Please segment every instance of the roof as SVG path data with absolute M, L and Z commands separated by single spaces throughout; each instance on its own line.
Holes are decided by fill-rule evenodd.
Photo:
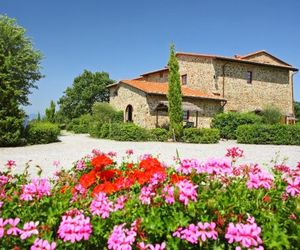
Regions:
M 110 87 L 115 86 L 123 83 L 130 86 L 140 90 L 148 94 L 163 95 L 167 95 L 168 91 L 168 84 L 166 83 L 151 82 L 147 81 L 137 80 L 121 80 L 118 84 L 114 84 L 107 87 Z M 210 94 L 207 94 L 195 89 L 190 88 L 186 86 L 181 86 L 182 94 L 185 97 L 189 97 L 206 99 L 210 99 L 222 101 L 226 99 L 219 96 Z
M 264 50 L 259 50 L 261 51 L 258 51 L 251 53 L 248 54 L 243 56 L 235 56 L 236 58 L 245 59 L 261 54 L 265 54 L 274 59 L 280 63 L 285 64 L 287 66 L 288 66 L 292 67 L 293 66 L 287 63 L 275 56 L 271 54 Z
M 203 109 L 192 103 L 188 102 L 182 102 L 182 107 L 183 111 L 194 111 L 203 112 Z M 160 101 L 156 106 L 154 109 L 155 110 L 168 109 L 169 105 L 169 102 L 167 101 Z
M 216 55 L 208 54 L 191 53 L 185 52 L 178 52 L 177 51 L 176 56 L 182 55 L 187 56 L 192 56 L 205 58 L 209 58 L 222 60 L 229 61 L 244 63 L 259 65 L 260 65 L 283 68 L 295 71 L 298 71 L 298 69 L 283 61 L 276 57 L 263 50 L 259 51 L 258 51 L 242 56 L 229 57 Z M 266 63 L 251 61 L 248 58 L 258 54 L 261 54 L 259 53 L 264 53 L 268 55 L 276 60 L 280 62 L 285 65 L 279 65 Z
M 156 73 L 167 71 L 169 70 L 168 67 L 163 67 L 165 68 L 160 69 L 147 72 L 143 74 L 141 74 L 141 76 L 145 76 Z

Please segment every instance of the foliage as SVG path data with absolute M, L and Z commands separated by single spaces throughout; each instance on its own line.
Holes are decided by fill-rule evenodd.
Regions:
M 48 108 L 46 108 L 45 113 L 45 120 L 49 122 L 54 123 L 55 121 L 55 116 L 56 106 L 53 100 L 51 100 L 50 105 L 50 107 Z
M 93 104 L 96 102 L 107 102 L 109 99 L 109 92 L 106 86 L 114 82 L 109 78 L 109 74 L 105 72 L 97 72 L 93 73 L 87 70 L 86 69 L 83 73 L 74 79 L 72 87 L 68 87 L 65 91 L 63 96 L 59 99 L 58 103 L 62 114 L 65 118 L 70 120 L 74 118 L 78 118 L 80 115 L 91 113 Z
M 58 141 L 58 136 L 60 133 L 60 129 L 59 129 L 57 124 L 49 123 L 51 122 L 31 122 L 28 126 L 26 130 L 26 138 L 29 144 L 42 144 L 54 142 Z
M 288 145 L 300 145 L 300 126 L 292 125 L 279 125 L 281 124 L 271 125 L 256 124 L 254 125 L 243 125 L 238 127 L 237 132 L 237 140 L 239 143 L 256 144 L 267 144 Z
M 147 129 L 138 126 L 132 123 L 113 123 L 108 127 L 110 127 L 110 131 L 109 138 L 114 140 L 123 141 L 148 141 L 150 137 L 150 135 Z
M 165 167 L 158 159 L 148 155 L 138 157 L 130 152 L 119 165 L 114 159 L 94 149 L 92 154 L 77 161 L 71 170 L 58 172 L 55 178 L 37 178 L 30 181 L 27 167 L 23 174 L 13 174 L 11 170 L 16 164 L 11 159 L 7 164 L 8 171 L 0 172 L 1 179 L 0 214 L 0 240 L 2 249 L 29 249 L 33 246 L 40 249 L 80 249 L 159 249 L 239 249 L 293 249 L 300 244 L 299 204 L 300 192 L 300 165 L 291 167 L 281 165 L 273 166 L 269 173 L 256 164 L 241 164 L 236 162 L 243 156 L 243 151 L 237 148 L 227 149 L 226 157 L 211 159 L 203 162 L 195 159 L 177 159 L 172 166 Z M 109 152 L 112 157 L 116 156 L 113 152 Z M 136 163 L 132 159 L 141 159 Z
M 163 128 L 153 128 L 155 129 L 150 129 L 149 131 L 150 135 L 150 139 L 154 141 L 159 141 L 163 142 L 168 140 L 170 137 L 170 132 L 167 130 Z
M 277 107 L 272 106 L 269 106 L 265 107 L 261 114 L 262 116 L 263 123 L 268 124 L 277 124 L 281 122 L 282 115 L 280 111 Z
M 175 50 L 174 45 L 171 45 L 170 50 L 170 55 L 168 65 L 169 70 L 168 81 L 168 93 L 167 98 L 169 103 L 168 112 L 170 124 L 170 132 L 175 136 L 175 140 L 180 140 L 182 135 L 183 129 L 183 120 L 182 99 L 181 86 L 180 82 L 179 65 L 175 54 Z
M 97 102 L 93 104 L 92 111 L 93 118 L 97 121 L 99 121 L 103 123 L 114 122 L 123 122 L 124 120 L 123 115 L 123 111 L 118 111 L 112 106 L 108 103 L 103 103 Z
M 216 115 L 213 119 L 211 124 L 212 128 L 216 128 L 220 130 L 220 134 L 222 138 L 231 139 L 236 139 L 236 131 L 238 127 L 239 126 L 245 124 L 251 124 L 260 123 L 262 122 L 262 118 L 252 113 L 241 113 L 230 112 L 226 113 L 220 113 Z
M 299 122 L 300 118 L 300 102 L 294 102 L 294 109 L 296 120 L 297 118 Z
M 28 98 L 31 88 L 38 88 L 35 84 L 42 76 L 40 72 L 40 67 L 41 53 L 33 48 L 32 41 L 25 35 L 25 29 L 20 26 L 16 23 L 16 20 L 0 15 L 0 146 L 17 146 L 21 141 L 25 113 L 20 108 L 21 104 L 22 106 L 30 104 Z
M 184 131 L 183 141 L 185 142 L 192 143 L 218 143 L 220 139 L 220 133 L 218 129 L 200 128 L 185 128 Z
M 85 114 L 87 115 L 83 115 L 78 118 L 74 118 L 69 124 L 68 123 L 67 130 L 71 130 L 75 133 L 88 133 L 89 131 L 90 124 L 92 123 L 93 119 L 93 117 L 89 114 Z

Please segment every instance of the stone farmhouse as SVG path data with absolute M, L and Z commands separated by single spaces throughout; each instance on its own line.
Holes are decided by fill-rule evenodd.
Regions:
M 284 123 L 293 123 L 295 119 L 293 103 L 294 98 L 293 87 L 293 76 L 298 70 L 291 65 L 265 51 L 258 51 L 244 56 L 238 55 L 231 57 L 181 52 L 175 53 L 179 63 L 179 71 L 181 76 L 181 80 L 183 101 L 184 121 L 191 126 L 198 127 L 209 127 L 212 119 L 215 114 L 220 111 L 245 112 L 259 112 L 268 105 L 278 107 L 282 113 Z M 125 121 L 133 122 L 143 127 L 149 128 L 160 127 L 168 124 L 168 103 L 167 99 L 168 87 L 168 68 L 166 67 L 161 69 L 145 73 L 139 77 L 131 80 L 122 80 L 109 86 L 110 92 L 110 102 L 116 109 L 124 111 L 125 117 Z

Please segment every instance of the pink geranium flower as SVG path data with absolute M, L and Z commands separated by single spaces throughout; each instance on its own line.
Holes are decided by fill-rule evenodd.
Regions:
M 10 171 L 12 168 L 12 167 L 16 166 L 16 162 L 13 160 L 8 160 L 6 164 L 6 166 Z
M 197 199 L 197 189 L 198 185 L 194 185 L 191 181 L 187 180 L 183 180 L 176 183 L 176 185 L 179 189 L 179 201 L 186 205 L 188 205 L 189 201 L 196 201 Z
M 11 218 L 9 220 L 8 218 L 8 223 L 11 227 L 7 230 L 7 235 L 12 235 L 16 236 L 22 233 L 22 230 L 17 227 L 18 223 L 20 222 L 20 218 L 14 218 L 16 219 Z
M 286 188 L 286 192 L 292 196 L 298 196 L 300 193 L 300 176 L 298 176 L 293 179 L 289 179 L 287 180 L 288 186 Z
M 96 195 L 94 199 L 93 199 L 91 204 L 90 206 L 90 210 L 93 215 L 97 215 L 102 217 L 103 219 L 108 218 L 110 214 L 113 210 L 113 202 L 109 200 L 106 194 L 102 192 L 101 192 L 97 194 Z
M 59 238 L 63 240 L 64 242 L 69 241 L 72 243 L 76 242 L 74 241 L 88 240 L 92 232 L 92 228 L 89 217 L 85 217 L 84 214 L 79 211 L 77 211 L 74 215 L 70 215 L 74 213 L 73 212 L 72 210 L 69 215 L 64 215 L 60 224 L 58 231 Z
M 6 220 L 2 218 L 0 218 L 0 237 L 1 239 L 4 235 L 5 231 L 5 227 L 8 223 L 8 220 Z
M 40 222 L 35 222 L 31 221 L 29 222 L 24 224 L 22 233 L 21 234 L 20 238 L 23 240 L 26 240 L 24 239 L 28 238 L 33 235 L 38 235 L 39 231 L 38 233 L 37 227 L 39 223 Z
M 53 250 L 56 248 L 56 244 L 57 243 L 53 242 L 51 244 L 46 240 L 41 239 L 37 238 L 34 242 L 35 243 L 31 246 L 30 250 Z

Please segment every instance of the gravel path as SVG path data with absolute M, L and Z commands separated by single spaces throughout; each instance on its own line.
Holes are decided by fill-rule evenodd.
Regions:
M 177 149 L 181 158 L 195 158 L 203 160 L 212 157 L 222 157 L 226 152 L 226 148 L 238 146 L 244 150 L 245 156 L 243 162 L 247 162 L 258 163 L 267 167 L 271 165 L 271 160 L 277 159 L 277 162 L 285 161 L 288 166 L 295 166 L 300 159 L 300 146 L 286 146 L 264 145 L 248 145 L 238 144 L 234 141 L 222 141 L 218 144 L 197 144 L 175 143 L 149 142 L 120 142 L 108 140 L 96 139 L 92 138 L 85 134 L 67 134 L 60 136 L 61 142 L 43 145 L 36 145 L 23 147 L 9 148 L 0 148 L 0 170 L 4 166 L 8 159 L 14 159 L 17 163 L 16 171 L 19 172 L 23 170 L 26 162 L 30 161 L 31 166 L 30 173 L 34 174 L 36 171 L 34 165 L 39 165 L 44 169 L 43 176 L 50 176 L 58 167 L 53 166 L 53 161 L 60 161 L 60 166 L 66 168 L 70 168 L 73 162 L 79 159 L 83 156 L 89 153 L 95 148 L 105 152 L 114 151 L 118 154 L 117 160 L 120 161 L 125 155 L 126 149 L 133 149 L 136 155 L 148 153 L 155 155 L 159 155 L 160 159 L 167 163 L 171 163 L 173 158 L 176 154 Z

